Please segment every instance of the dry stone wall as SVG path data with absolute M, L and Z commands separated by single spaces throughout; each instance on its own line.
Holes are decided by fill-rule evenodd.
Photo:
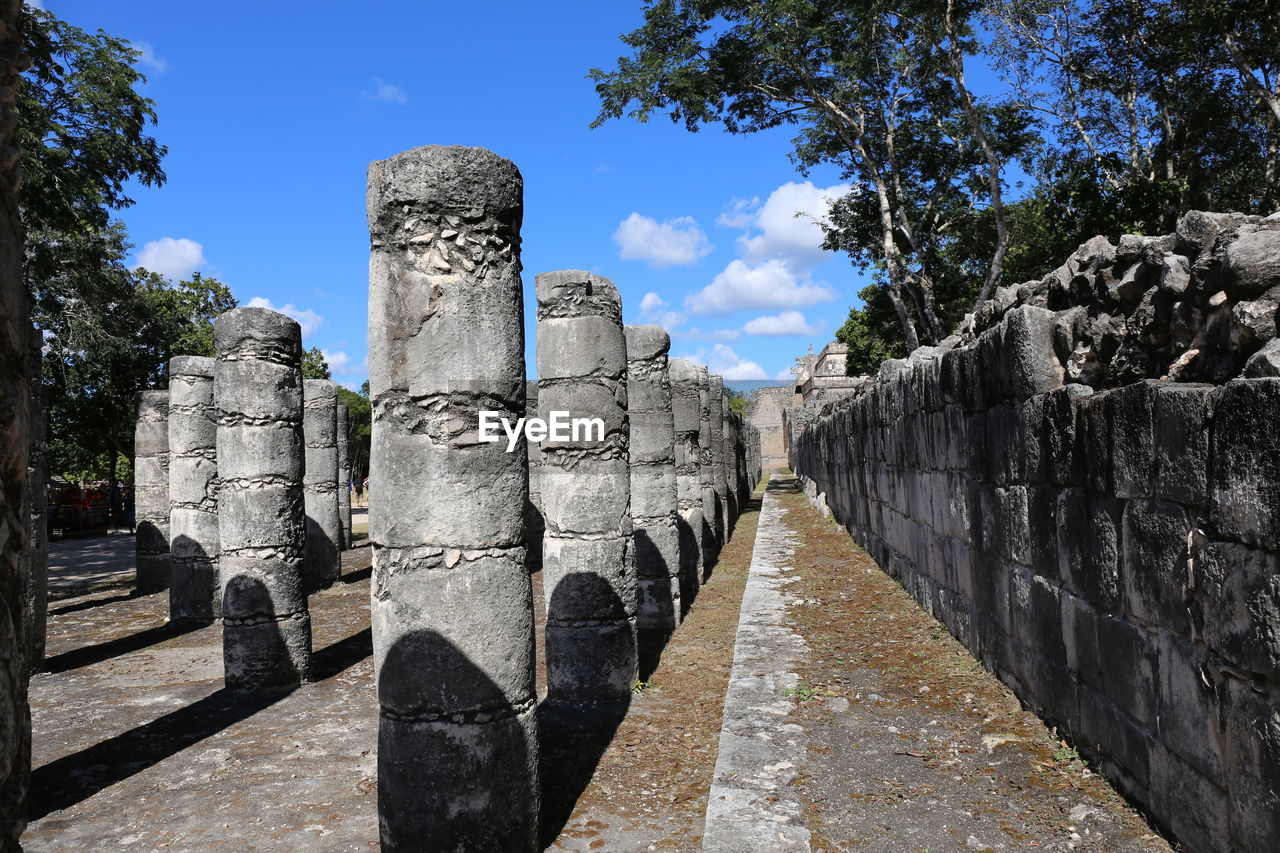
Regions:
M 815 411 L 792 412 L 792 463 L 809 490 L 889 572 L 1030 705 L 1060 726 L 1189 850 L 1280 850 L 1280 429 L 1280 378 L 1276 378 L 1276 316 L 1280 293 L 1280 219 L 1190 213 L 1170 237 L 1124 237 L 1117 246 L 1095 237 L 1045 280 L 1002 289 L 942 345 L 887 363 L 852 396 Z

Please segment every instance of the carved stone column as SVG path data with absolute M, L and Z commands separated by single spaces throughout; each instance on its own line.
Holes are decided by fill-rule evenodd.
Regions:
M 218 575 L 219 534 L 218 517 L 217 415 L 213 399 L 215 360 L 207 357 L 180 356 L 170 359 L 170 402 L 168 428 L 170 457 L 169 478 L 171 552 L 170 619 L 175 622 L 194 624 L 210 624 L 221 615 L 221 586 Z
M 326 589 L 335 583 L 340 573 L 340 555 L 341 523 L 338 491 L 337 398 L 335 382 L 322 379 L 305 379 L 303 385 L 303 429 L 305 446 L 304 501 L 306 520 L 306 541 L 304 567 L 304 583 L 309 592 Z
M 136 567 L 136 590 L 143 595 L 166 589 L 170 579 L 170 499 L 169 495 L 168 390 L 146 390 L 138 393 L 135 398 L 137 417 L 135 429 L 134 488 L 136 527 L 135 545 Z

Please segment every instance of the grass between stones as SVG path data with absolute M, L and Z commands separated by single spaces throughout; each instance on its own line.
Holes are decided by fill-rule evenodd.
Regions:
M 1170 848 L 1123 799 L 1034 715 L 1023 710 L 1015 696 L 859 548 L 838 524 L 821 516 L 797 489 L 780 495 L 787 525 L 798 534 L 790 620 L 811 651 L 797 672 L 801 683 L 789 694 L 796 707 L 790 718 L 807 729 L 810 761 L 790 783 L 803 791 L 814 852 L 854 849 L 905 851 L 1044 849 L 1166 851 Z

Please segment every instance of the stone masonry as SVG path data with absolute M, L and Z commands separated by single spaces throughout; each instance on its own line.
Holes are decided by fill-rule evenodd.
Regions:
M 682 605 L 687 610 L 700 585 L 707 546 L 704 541 L 706 527 L 703 516 L 703 490 L 699 438 L 701 427 L 698 367 L 693 362 L 678 358 L 669 360 L 669 368 L 675 436 L 675 453 L 680 535 Z
M 18 208 L 19 158 L 14 139 L 16 96 L 24 63 L 19 0 L 0 0 L 0 489 L 4 490 L 0 506 L 0 851 L 21 850 L 18 840 L 26 823 L 25 801 L 30 775 L 31 728 L 28 701 L 28 666 L 24 633 L 22 568 L 28 546 L 29 515 L 24 502 L 30 442 L 28 407 L 30 396 L 30 362 L 28 355 L 30 337 L 29 300 L 23 278 L 23 231 Z
M 699 402 L 699 425 L 698 442 L 702 490 L 703 530 L 702 540 L 704 551 L 701 584 L 709 580 L 709 573 L 717 558 L 722 540 L 720 497 L 715 487 L 716 480 L 712 433 L 710 379 L 708 369 L 698 364 L 696 368 L 698 374 L 697 383 Z
M 135 398 L 137 415 L 135 434 L 134 480 L 136 527 L 136 588 L 139 593 L 147 594 L 168 588 L 170 576 L 170 523 L 168 417 L 168 390 L 146 390 L 138 393 Z
M 637 578 L 637 628 L 667 634 L 677 626 L 681 613 L 680 566 L 680 536 L 678 526 L 678 492 L 675 462 L 675 437 L 668 366 L 669 334 L 658 325 L 625 326 L 627 354 L 627 390 L 629 423 L 632 542 Z
M 536 850 L 540 809 L 535 711 L 532 586 L 526 566 L 524 513 L 529 484 L 524 444 L 508 454 L 505 441 L 479 441 L 479 413 L 492 412 L 513 422 L 525 412 L 525 373 L 519 230 L 522 216 L 522 179 L 515 165 L 482 148 L 426 146 L 369 165 L 368 216 L 371 237 L 370 374 L 373 420 L 370 485 L 370 536 L 373 548 L 372 617 L 375 668 L 379 703 L 378 796 L 383 851 Z
M 545 441 L 542 448 L 541 497 L 546 529 L 543 542 L 543 581 L 547 605 L 546 648 L 548 679 L 547 712 L 580 718 L 586 725 L 626 710 L 637 675 L 636 580 L 631 538 L 627 398 L 627 352 L 618 291 L 609 279 L 582 271 L 556 271 L 536 277 L 539 415 L 549 423 L 553 412 L 567 412 L 570 418 L 601 418 L 604 439 L 585 431 L 567 441 Z
M 352 525 L 351 504 L 351 471 L 349 437 L 349 410 L 345 405 L 337 404 L 337 425 L 338 473 L 337 491 L 338 495 L 340 528 L 339 551 L 351 548 Z
M 42 371 L 44 334 L 40 329 L 32 328 L 28 353 L 30 368 L 30 433 L 31 439 L 27 483 L 27 509 L 30 521 L 29 548 L 25 554 L 23 571 L 24 579 L 23 602 L 28 653 L 28 670 L 39 670 L 45 655 L 47 631 L 49 546 L 48 539 L 48 474 L 46 452 L 46 410 L 44 401 Z
M 1192 213 L 1168 237 L 1124 237 L 1116 247 L 1099 237 L 1086 243 L 1064 266 L 1040 281 L 1002 289 L 943 344 L 885 364 L 856 394 L 800 417 L 792 461 L 810 491 L 875 559 L 1031 706 L 1061 727 L 1098 766 L 1188 848 L 1200 851 L 1280 850 L 1280 430 L 1280 381 L 1272 363 L 1280 292 L 1280 219 Z
M 540 571 L 542 566 L 542 548 L 545 526 L 542 515 L 540 478 L 542 459 L 541 447 L 539 442 L 528 442 L 529 497 L 526 506 L 527 565 L 530 572 Z M 530 418 L 538 414 L 538 387 L 536 381 L 526 381 L 525 412 Z
M 723 390 L 723 377 L 711 373 L 708 377 L 708 404 L 709 447 L 714 490 L 716 495 L 717 513 L 715 528 L 718 543 L 723 546 L 728 537 L 730 512 L 725 449 L 724 413 L 726 408 Z
M 339 456 L 337 438 L 337 386 L 333 381 L 321 379 L 306 379 L 303 383 L 303 431 L 305 446 L 304 487 L 304 501 L 306 517 L 306 541 L 304 565 L 304 584 L 309 592 L 325 589 L 333 585 L 340 573 L 340 547 L 342 524 L 340 513 L 338 487 Z
M 268 309 L 243 306 L 218 316 L 214 330 L 217 354 L 213 394 L 218 415 L 216 442 L 219 478 L 219 560 L 222 595 L 225 682 L 230 689 L 249 690 L 293 687 L 311 678 L 311 626 L 303 580 L 305 525 L 303 490 L 303 392 L 301 372 L 301 330 L 298 322 Z
M 219 533 L 218 516 L 217 418 L 213 397 L 215 359 L 193 356 L 180 356 L 170 359 L 168 439 L 170 455 L 169 471 L 170 527 L 171 541 L 170 620 L 178 623 L 209 624 L 221 616 L 221 587 L 218 574 Z

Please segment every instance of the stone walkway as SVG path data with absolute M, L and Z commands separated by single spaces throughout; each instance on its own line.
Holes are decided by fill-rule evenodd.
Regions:
M 834 524 L 810 505 L 790 478 L 774 478 L 766 494 L 744 603 L 704 841 L 703 851 L 874 851 L 1011 850 L 1168 851 L 1169 847 L 1122 799 L 1033 715 L 1022 710 L 1015 698 Z

